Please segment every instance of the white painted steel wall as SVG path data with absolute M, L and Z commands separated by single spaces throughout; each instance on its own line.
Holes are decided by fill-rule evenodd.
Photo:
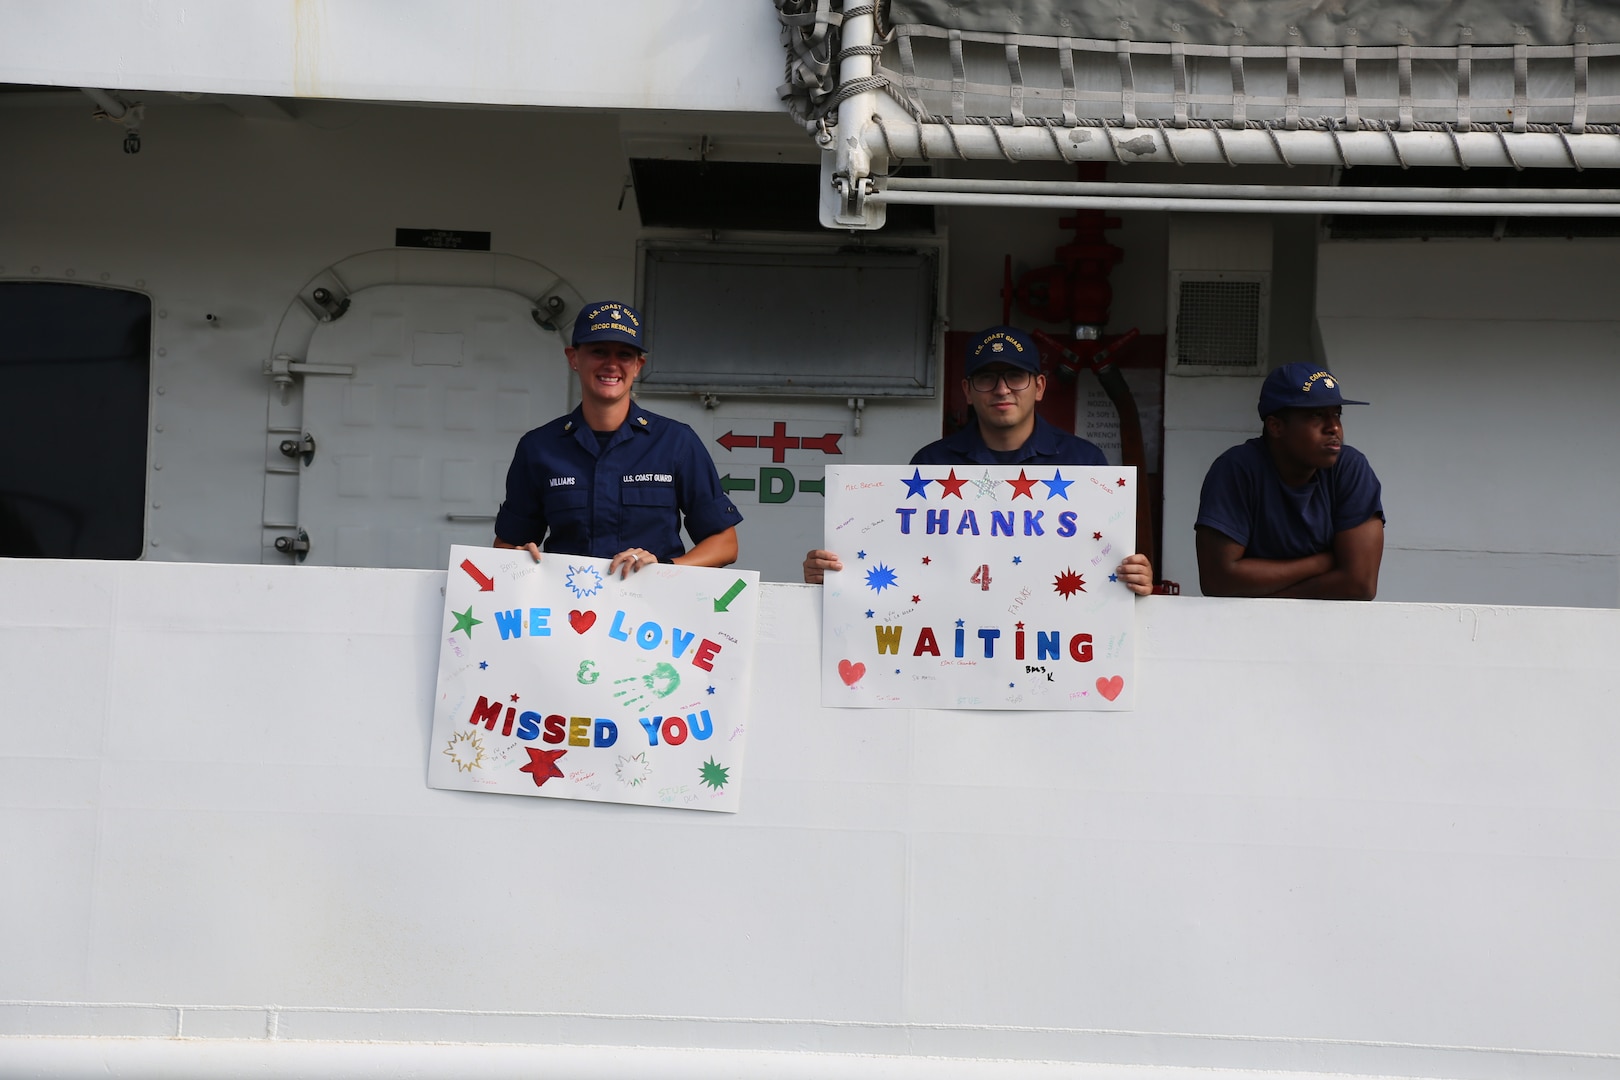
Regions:
M 1259 1070 L 1444 1077 L 1613 1077 L 1620 1069 L 1620 804 L 1619 673 L 1620 611 L 1152 598 L 1139 603 L 1141 709 L 1109 716 L 821 710 L 817 705 L 818 592 L 806 586 L 765 586 L 743 810 L 735 816 L 437 791 L 424 786 L 443 575 L 425 571 L 0 561 L 0 1072 L 37 1060 L 281 1061 L 284 1076 L 321 1059 L 271 1046 L 312 1039 L 548 1044 L 567 1075 L 659 1074 L 686 1047 L 724 1052 L 706 1062 L 771 1071 L 753 1052 L 898 1056 L 928 1073 L 927 1057 L 1109 1063 Z M 775 1073 L 897 1074 L 873 1061 L 832 1058 Z M 149 1051 L 72 1036 L 178 1036 L 208 1041 Z
M 293 0 L 289 2 L 146 0 L 139 5 L 101 0 L 0 0 L 0 82 L 193 93 L 579 107 L 779 112 L 775 86 L 782 81 L 783 59 L 773 7 L 757 0 L 599 0 L 590 4 L 512 0 L 417 0 L 407 5 L 380 0 Z
M 478 110 L 301 101 L 296 118 L 250 121 L 218 105 L 163 101 L 149 107 L 142 153 L 123 155 L 117 130 L 91 120 L 89 100 L 73 93 L 0 99 L 0 139 L 27 169 L 0 169 L 0 279 L 79 281 L 139 289 L 152 297 L 154 310 L 147 558 L 163 560 L 253 562 L 283 558 L 262 553 L 267 402 L 278 423 L 289 423 L 263 367 L 274 350 L 277 328 L 299 290 L 323 269 L 363 252 L 382 250 L 366 280 L 482 286 L 498 283 L 487 256 L 392 248 L 395 227 L 489 230 L 495 251 L 541 264 L 586 298 L 636 295 L 636 244 L 643 236 L 620 133 L 709 136 L 729 153 L 799 136 L 785 116 Z M 769 435 L 780 420 L 793 436 L 843 431 L 840 461 L 902 461 L 940 433 L 940 399 L 868 400 L 858 438 L 844 396 L 822 399 L 723 396 L 717 409 L 704 409 L 695 396 L 645 395 L 646 406 L 694 425 L 726 474 L 758 480 L 760 467 L 779 464 L 803 479 L 819 477 L 825 455 L 794 449 L 774 464 L 770 450 L 725 450 L 712 441 L 728 432 Z M 787 504 L 761 506 L 756 493 L 735 493 L 746 519 L 740 566 L 797 581 L 803 552 L 821 541 L 820 495 L 799 491 Z
M 1620 242 L 1609 240 L 1323 242 L 1318 251 L 1316 310 L 1326 361 L 1345 381 L 1351 396 L 1373 404 L 1345 409 L 1346 441 L 1366 453 L 1383 483 L 1388 527 L 1379 596 L 1393 600 L 1612 607 L 1620 603 L 1620 438 L 1611 416 L 1620 397 L 1620 323 L 1612 304 Z M 1166 573 L 1188 585 L 1197 582 L 1192 529 L 1204 470 L 1223 449 L 1258 434 L 1258 378 L 1171 378 L 1167 390 Z

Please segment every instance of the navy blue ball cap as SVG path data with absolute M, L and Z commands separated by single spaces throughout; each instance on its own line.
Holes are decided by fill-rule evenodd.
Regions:
M 1038 374 L 1041 370 L 1040 356 L 1034 341 L 1024 332 L 1009 326 L 995 326 L 984 331 L 975 337 L 968 346 L 964 374 L 970 376 L 987 365 L 999 363 Z
M 1344 399 L 1338 379 L 1327 370 L 1310 363 L 1297 362 L 1283 365 L 1272 371 L 1266 378 L 1261 389 L 1258 405 L 1259 414 L 1262 419 L 1281 410 L 1289 408 L 1312 408 L 1325 406 L 1364 405 L 1369 402 Z
M 604 341 L 625 343 L 645 352 L 643 320 L 639 311 L 627 304 L 616 301 L 601 301 L 588 304 L 583 308 L 574 323 L 571 344 L 577 346 L 587 343 Z

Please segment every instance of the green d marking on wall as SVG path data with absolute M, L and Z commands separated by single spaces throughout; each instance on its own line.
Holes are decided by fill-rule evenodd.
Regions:
M 758 492 L 758 501 L 762 504 L 779 504 L 788 502 L 799 492 L 825 494 L 825 479 L 797 479 L 791 470 L 779 467 L 767 466 L 761 468 L 757 486 L 754 479 L 736 478 L 727 473 L 720 478 L 722 490 L 728 494 L 734 491 Z

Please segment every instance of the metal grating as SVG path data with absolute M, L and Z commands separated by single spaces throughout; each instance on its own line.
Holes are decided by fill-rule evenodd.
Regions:
M 1182 280 L 1179 285 L 1175 340 L 1175 364 L 1202 367 L 1258 367 L 1260 362 L 1260 343 L 1262 300 L 1262 283 L 1258 281 L 1210 281 Z

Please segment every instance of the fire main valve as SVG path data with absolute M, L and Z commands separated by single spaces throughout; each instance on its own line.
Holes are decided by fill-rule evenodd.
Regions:
M 1107 241 L 1106 231 L 1120 227 L 1121 221 L 1099 210 L 1081 210 L 1059 220 L 1059 228 L 1073 230 L 1073 240 L 1055 249 L 1057 263 L 1029 270 L 1013 282 L 1011 254 L 1004 259 L 1003 324 L 1010 324 L 1013 305 L 1026 317 L 1047 323 L 1066 323 L 1072 328 L 1067 341 L 1037 330 L 1032 335 L 1042 352 L 1042 367 L 1071 389 L 1078 370 L 1093 371 L 1114 405 L 1120 420 L 1121 456 L 1124 464 L 1135 466 L 1145 478 L 1148 469 L 1137 404 L 1114 358 L 1140 336 L 1136 328 L 1104 340 L 1103 329 L 1108 322 L 1113 294 L 1109 278 L 1112 268 L 1123 260 L 1123 250 Z M 1149 484 L 1138 484 L 1138 550 L 1148 554 L 1157 570 L 1160 564 Z M 1042 417 L 1064 431 L 1076 430 L 1076 393 L 1048 393 L 1039 406 Z M 1105 179 L 1105 166 L 1100 163 L 1078 164 L 1078 180 L 1099 182 Z M 1155 591 L 1180 592 L 1173 583 L 1166 582 Z

